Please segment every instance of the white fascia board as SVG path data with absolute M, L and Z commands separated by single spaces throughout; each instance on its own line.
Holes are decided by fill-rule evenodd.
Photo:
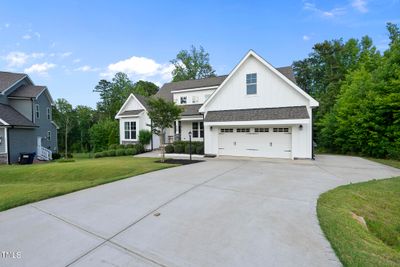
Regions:
M 228 76 L 212 95 L 206 100 L 199 110 L 201 112 L 205 112 L 205 108 L 210 101 L 214 98 L 215 98 L 218 93 L 221 89 L 244 63 L 251 55 L 257 59 L 269 69 L 274 73 L 277 75 L 303 96 L 310 101 L 310 106 L 313 107 L 318 107 L 319 105 L 318 101 L 317 101 L 309 95 L 284 75 L 281 73 L 265 60 L 260 56 L 257 54 L 252 50 L 250 50 L 235 67 L 230 73 Z
M 5 94 L 9 89 L 13 87 L 18 83 L 26 78 L 27 78 L 31 81 L 32 85 L 33 83 L 29 77 L 29 76 L 25 74 L 25 76 L 20 79 L 4 90 L 3 91 L 1 94 L 4 95 L 5 95 Z
M 178 90 L 174 90 L 170 92 L 172 93 L 176 93 L 196 91 L 207 90 L 212 89 L 216 89 L 219 87 L 217 86 L 211 86 L 207 87 L 203 87 L 188 89 Z
M 196 121 L 203 120 L 203 116 L 184 116 L 186 117 L 182 117 L 181 116 L 180 121 Z
M 137 118 L 141 116 L 141 115 L 144 111 L 136 115 L 118 115 L 114 118 L 116 119 L 131 118 Z
M 146 109 L 138 99 L 131 93 L 120 109 L 116 115 L 115 117 L 116 119 L 120 117 L 120 115 L 119 114 L 124 110 L 126 106 L 129 102 L 131 98 L 135 99 L 144 110 L 146 110 Z
M 310 119 L 293 119 L 291 120 L 268 120 L 248 121 L 235 121 L 215 122 L 204 122 L 205 127 L 206 126 L 235 126 L 256 125 L 293 125 L 308 124 L 310 123 Z
M 36 96 L 36 100 L 38 100 L 38 99 L 43 92 L 46 92 L 46 95 L 52 106 L 56 105 L 55 104 L 53 99 L 47 87 L 45 86 L 43 90 Z
M 0 122 L 6 126 L 9 126 L 9 124 L 5 121 L 0 118 Z

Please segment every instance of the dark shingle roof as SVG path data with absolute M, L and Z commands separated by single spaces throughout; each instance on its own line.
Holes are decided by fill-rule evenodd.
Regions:
M 148 109 L 147 98 L 143 96 L 138 94 L 134 94 L 134 95 L 141 104 L 147 109 Z
M 26 76 L 26 74 L 20 73 L 2 72 L 0 70 L 0 93 L 1 93 Z
M 42 91 L 46 89 L 46 87 L 44 86 L 22 85 L 24 86 L 22 86 L 18 88 L 8 96 L 13 97 L 24 97 L 33 98 L 38 96 Z
M 179 90 L 192 89 L 197 88 L 214 86 L 218 86 L 225 80 L 228 75 L 222 75 L 224 76 L 219 76 L 215 77 L 199 79 L 195 80 L 190 80 L 175 82 L 165 83 L 160 89 L 156 96 L 159 97 L 172 101 L 172 91 Z
M 308 119 L 309 115 L 305 106 L 295 106 L 293 107 L 264 108 L 248 109 L 227 110 L 217 111 L 209 111 L 206 116 L 205 119 L 206 122 L 237 121 L 245 121 L 268 120 L 273 120 L 296 119 Z
M 180 105 L 182 106 L 179 106 L 183 108 L 183 112 L 180 114 L 183 116 L 200 115 L 199 110 L 202 105 L 203 104 L 195 104 L 191 105 Z
M 144 111 L 143 109 L 139 110 L 127 110 L 119 114 L 119 116 L 135 115 L 137 115 Z
M 277 68 L 275 68 L 290 80 L 296 84 L 296 80 L 295 77 L 293 70 L 294 69 L 290 66 L 286 66 L 288 67 L 283 67 Z
M 0 118 L 11 126 L 18 126 L 31 127 L 35 127 L 35 124 L 20 113 L 17 111 L 12 107 L 8 105 L 0 104 Z

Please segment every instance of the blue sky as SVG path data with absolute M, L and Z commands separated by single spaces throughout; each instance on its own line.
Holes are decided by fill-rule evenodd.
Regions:
M 313 44 L 327 39 L 371 36 L 380 50 L 387 48 L 388 38 L 385 27 L 386 22 L 400 23 L 400 0 L 298 1 L 124 1 L 120 0 L 98 1 L 91 0 L 79 1 L 34 1 L 2 0 L 0 8 L 0 71 L 27 72 L 36 84 L 48 86 L 54 98 L 65 98 L 74 105 L 82 104 L 94 107 L 99 96 L 91 91 L 101 78 L 109 79 L 117 71 L 127 72 L 133 81 L 141 79 L 152 81 L 160 85 L 170 80 L 171 61 L 179 50 L 201 45 L 210 53 L 210 60 L 218 75 L 227 74 L 233 68 L 249 49 L 253 49 L 276 67 L 289 65 L 295 60 L 304 58 L 311 50 Z

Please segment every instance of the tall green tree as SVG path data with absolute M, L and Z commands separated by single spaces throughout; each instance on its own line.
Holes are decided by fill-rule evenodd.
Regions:
M 118 121 L 114 120 L 102 120 L 92 126 L 89 131 L 90 139 L 91 144 L 93 151 L 102 151 L 108 149 L 109 145 L 116 144 L 118 143 L 119 131 L 119 125 Z
M 79 151 L 84 152 L 91 150 L 90 149 L 90 141 L 89 130 L 94 123 L 94 110 L 87 106 L 79 105 L 75 108 L 75 112 L 77 120 L 76 124 L 77 130 L 75 131 L 79 134 L 79 138 L 76 143 L 79 144 Z
M 173 102 L 165 100 L 161 98 L 156 98 L 154 97 L 149 99 L 148 104 L 149 108 L 148 109 L 148 115 L 151 120 L 152 124 L 152 132 L 159 136 L 160 140 L 161 155 L 162 153 L 161 162 L 165 162 L 165 130 L 168 128 L 172 128 L 175 121 L 180 118 L 180 115 L 182 111 L 182 108 L 178 106 Z
M 198 50 L 195 46 L 191 46 L 190 50 L 182 50 L 177 54 L 176 58 L 170 61 L 175 67 L 172 72 L 173 80 L 174 82 L 179 81 L 204 78 L 211 77 L 215 77 L 215 71 L 209 62 L 209 53 L 205 52 L 204 48 L 201 45 Z
M 60 132 L 63 133 L 64 145 L 65 157 L 68 158 L 68 137 L 70 132 L 72 128 L 75 117 L 74 111 L 71 104 L 65 99 L 61 98 L 62 99 L 57 99 L 55 103 L 55 108 L 53 116 L 55 120 L 55 121 L 60 128 Z
M 138 82 L 134 83 L 132 90 L 133 93 L 141 95 L 147 97 L 149 97 L 156 94 L 158 92 L 159 88 L 157 85 L 151 82 L 140 80 Z

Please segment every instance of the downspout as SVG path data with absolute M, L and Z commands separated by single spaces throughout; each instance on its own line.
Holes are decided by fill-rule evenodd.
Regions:
M 9 133 L 9 128 L 7 128 L 9 127 L 5 128 L 7 139 L 7 145 L 6 143 L 7 149 L 7 163 L 10 164 L 11 164 L 10 157 L 10 153 L 9 138 L 10 138 Z

